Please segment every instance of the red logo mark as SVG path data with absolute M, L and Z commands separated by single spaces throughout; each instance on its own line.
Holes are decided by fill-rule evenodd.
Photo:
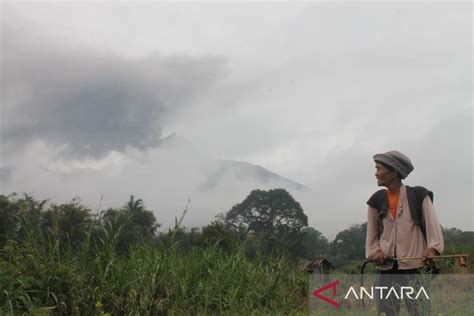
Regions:
M 337 290 L 336 288 L 338 284 L 339 286 L 339 280 L 337 280 L 333 282 L 326 285 L 325 286 L 318 289 L 313 292 L 313 296 L 314 296 L 332 305 L 337 308 L 339 308 L 340 304 L 333 300 L 325 296 L 320 294 L 320 293 L 332 288 L 333 290 L 332 298 L 336 297 Z

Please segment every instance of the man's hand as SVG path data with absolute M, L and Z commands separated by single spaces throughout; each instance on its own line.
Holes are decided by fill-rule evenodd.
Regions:
M 375 254 L 373 255 L 371 260 L 377 265 L 381 265 L 385 263 L 386 259 L 385 255 L 384 254 L 381 250 L 377 250 Z
M 423 263 L 426 265 L 424 266 L 433 267 L 435 266 L 434 260 L 432 258 L 439 255 L 439 253 L 436 249 L 432 248 L 428 248 L 423 257 Z

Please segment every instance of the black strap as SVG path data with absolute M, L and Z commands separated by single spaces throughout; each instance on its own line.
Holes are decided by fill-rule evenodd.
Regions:
M 412 218 L 415 224 L 419 226 L 426 242 L 426 226 L 423 214 L 422 204 L 426 196 L 429 196 L 432 202 L 433 202 L 434 197 L 432 192 L 421 186 L 411 187 L 407 186 L 407 196 Z
M 406 186 L 408 203 L 413 220 L 416 225 L 419 226 L 422 233 L 426 241 L 426 227 L 425 223 L 422 208 L 423 199 L 428 195 L 433 203 L 433 192 L 432 192 L 421 186 L 417 186 L 413 187 Z M 385 189 L 381 189 L 373 194 L 367 202 L 368 205 L 378 210 L 378 216 L 377 235 L 379 239 L 382 235 L 383 229 L 383 220 L 386 216 L 388 212 L 389 207 L 388 203 L 388 199 L 385 192 Z
M 380 238 L 383 232 L 383 220 L 386 216 L 388 212 L 389 207 L 388 202 L 388 200 L 384 189 L 381 189 L 373 194 L 369 199 L 367 202 L 368 205 L 372 207 L 377 209 L 378 213 L 377 236 L 380 240 Z

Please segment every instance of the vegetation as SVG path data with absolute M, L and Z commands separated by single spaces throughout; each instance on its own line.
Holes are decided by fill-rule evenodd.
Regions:
M 307 225 L 307 218 L 299 204 L 284 189 L 266 191 L 255 190 L 243 201 L 205 227 L 188 229 L 181 227 L 182 216 L 167 233 L 158 232 L 159 225 L 153 211 L 146 209 L 142 200 L 131 197 L 121 208 L 95 212 L 82 205 L 77 197 L 69 203 L 57 205 L 35 199 L 28 195 L 0 196 L 0 314 L 110 315 L 201 314 L 306 314 L 308 301 L 308 278 L 297 266 L 301 260 L 324 256 L 347 272 L 356 272 L 364 255 L 366 224 L 354 225 L 338 234 L 334 241 L 330 242 L 317 230 Z M 474 252 L 473 232 L 465 232 L 452 228 L 444 229 L 448 252 Z M 445 269 L 454 268 L 446 264 Z
M 277 255 L 283 254 L 289 257 L 296 254 L 303 240 L 304 235 L 302 233 L 303 229 L 308 226 L 308 219 L 299 203 L 284 189 L 274 189 L 269 191 L 257 190 L 253 190 L 244 201 L 232 207 L 225 217 L 225 222 L 235 230 L 242 231 L 251 235 L 255 250 L 264 253 L 273 253 Z

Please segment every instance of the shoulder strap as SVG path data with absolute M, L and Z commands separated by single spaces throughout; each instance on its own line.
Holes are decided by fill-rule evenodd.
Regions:
M 377 235 L 380 240 L 383 230 L 383 220 L 386 216 L 388 212 L 388 200 L 384 189 L 381 189 L 373 194 L 369 199 L 367 202 L 368 205 L 378 210 L 378 216 Z
M 415 224 L 419 226 L 423 235 L 426 241 L 426 227 L 425 223 L 422 209 L 422 205 L 423 201 L 427 195 L 428 195 L 433 203 L 434 198 L 433 194 L 434 193 L 421 186 L 411 187 L 407 186 L 407 196 L 411 214 L 413 220 Z

